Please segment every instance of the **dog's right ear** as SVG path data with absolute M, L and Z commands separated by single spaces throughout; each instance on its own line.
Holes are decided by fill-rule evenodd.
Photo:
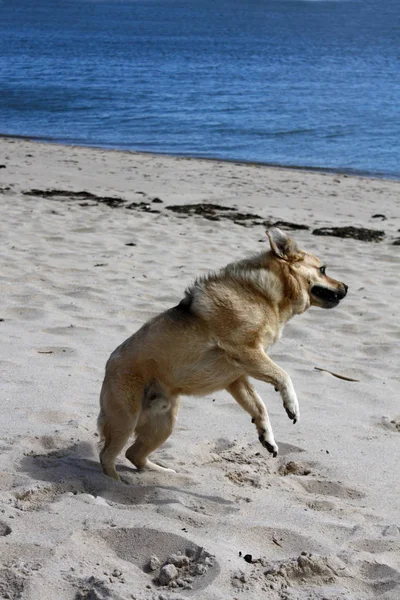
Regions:
M 278 257 L 284 260 L 289 260 L 295 256 L 298 250 L 296 243 L 284 233 L 281 229 L 277 228 L 271 228 L 266 232 L 269 239 L 272 252 Z

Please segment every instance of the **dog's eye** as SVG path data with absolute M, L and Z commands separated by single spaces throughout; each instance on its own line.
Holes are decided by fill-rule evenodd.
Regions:
M 324 265 L 325 266 L 321 266 L 319 269 L 322 275 L 325 275 L 326 273 L 326 266 Z

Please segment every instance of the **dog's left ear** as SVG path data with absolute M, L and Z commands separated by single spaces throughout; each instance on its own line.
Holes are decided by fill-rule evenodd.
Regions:
M 272 252 L 278 257 L 284 260 L 289 260 L 295 257 L 297 253 L 298 249 L 296 243 L 290 238 L 281 230 L 278 228 L 271 228 L 266 232 L 269 239 Z

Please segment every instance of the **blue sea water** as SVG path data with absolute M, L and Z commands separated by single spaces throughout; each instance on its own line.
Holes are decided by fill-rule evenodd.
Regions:
M 88 145 L 299 166 L 337 169 L 400 178 L 400 0 L 133 0 L 0 0 L 0 134 L 18 135 Z

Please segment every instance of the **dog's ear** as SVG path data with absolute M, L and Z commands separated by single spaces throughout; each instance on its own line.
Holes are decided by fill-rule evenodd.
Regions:
M 297 254 L 298 249 L 296 243 L 284 233 L 281 229 L 277 228 L 271 228 L 266 232 L 269 239 L 272 252 L 278 257 L 285 260 L 289 260 L 295 257 Z

